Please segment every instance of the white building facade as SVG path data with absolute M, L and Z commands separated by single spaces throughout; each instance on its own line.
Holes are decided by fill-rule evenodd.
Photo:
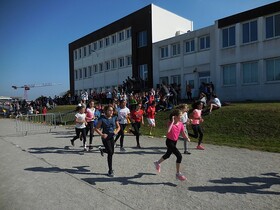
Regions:
M 186 85 L 189 84 L 193 87 L 193 95 L 198 96 L 200 84 L 203 82 L 207 83 L 212 82 L 215 88 L 214 92 L 223 100 L 237 101 L 246 100 L 280 100 L 280 2 L 276 2 L 271 4 L 218 20 L 211 26 L 177 36 L 155 43 L 153 49 L 153 56 L 154 84 L 160 84 L 164 81 L 169 84 L 176 83 L 181 85 L 181 97 L 186 99 Z

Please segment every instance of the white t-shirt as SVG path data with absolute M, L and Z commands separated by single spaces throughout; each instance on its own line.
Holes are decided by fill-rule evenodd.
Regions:
M 213 101 L 214 103 L 220 107 L 221 107 L 221 103 L 219 99 L 218 98 L 214 98 Z
M 81 114 L 80 113 L 76 113 L 75 117 L 80 121 L 84 121 L 86 116 L 86 114 L 85 113 Z M 86 127 L 85 123 L 77 123 L 77 121 L 75 127 L 81 129 L 85 128 Z
M 128 114 L 130 114 L 130 110 L 126 107 L 121 109 L 118 111 L 118 119 L 120 124 L 127 124 L 127 119 L 126 119 Z
M 185 124 L 186 122 L 187 124 L 188 118 L 188 113 L 186 112 L 184 112 L 181 117 L 180 121 Z

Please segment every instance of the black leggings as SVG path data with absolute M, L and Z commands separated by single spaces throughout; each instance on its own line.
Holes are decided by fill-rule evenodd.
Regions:
M 166 140 L 167 152 L 161 157 L 165 160 L 169 158 L 172 153 L 177 157 L 176 163 L 181 163 L 182 159 L 182 156 L 179 150 L 178 150 L 176 146 L 177 142 L 178 141 L 174 141 L 167 138 Z
M 115 139 L 115 144 L 118 139 L 120 136 L 120 147 L 123 147 L 124 134 L 124 130 L 125 130 L 127 124 L 120 124 L 120 130 L 117 135 Z
M 86 127 L 86 136 L 90 130 L 90 135 L 89 144 L 92 144 L 93 137 L 94 131 L 93 127 L 94 123 L 95 122 L 92 121 L 88 122 L 88 123 Z
M 112 160 L 114 152 L 114 138 L 112 137 L 113 138 L 102 139 L 103 144 L 105 148 L 104 150 L 103 148 L 103 152 L 108 154 L 107 156 L 107 160 L 109 171 L 110 172 L 112 172 Z
M 132 127 L 134 128 L 134 132 L 133 130 L 132 132 L 136 137 L 137 146 L 140 146 L 139 139 L 140 134 L 139 129 L 140 131 L 141 123 L 139 122 L 134 122 L 136 123 L 132 123 Z
M 74 141 L 80 137 L 80 133 L 82 133 L 83 143 L 84 145 L 86 142 L 86 128 L 81 128 L 83 129 L 77 128 L 75 128 L 76 135 L 73 139 L 73 141 Z
M 200 145 L 202 142 L 203 137 L 203 133 L 200 125 L 198 124 L 194 125 L 192 125 L 192 128 L 194 132 L 194 134 L 190 134 L 189 132 L 189 136 L 194 137 L 192 138 L 197 138 L 199 137 L 198 145 Z

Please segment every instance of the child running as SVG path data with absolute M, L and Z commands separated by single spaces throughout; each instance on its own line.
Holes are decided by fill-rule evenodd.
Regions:
M 90 99 L 89 106 L 86 110 L 86 118 L 87 122 L 86 131 L 86 135 L 87 135 L 89 131 L 90 133 L 89 146 L 89 150 L 92 150 L 93 148 L 92 144 L 94 131 L 94 117 L 95 111 L 94 102 L 95 101 L 91 100 Z
M 169 158 L 172 153 L 177 157 L 176 164 L 176 179 L 178 179 L 182 181 L 186 180 L 186 178 L 180 171 L 180 165 L 182 160 L 182 156 L 180 152 L 176 146 L 180 133 L 187 141 L 190 141 L 189 137 L 188 137 L 184 131 L 184 126 L 182 122 L 180 121 L 182 114 L 181 110 L 176 109 L 171 112 L 171 113 L 169 117 L 170 121 L 168 124 L 168 129 L 166 143 L 167 148 L 167 152 L 162 156 L 160 160 L 154 162 L 157 171 L 160 173 L 161 167 L 161 163 L 165 160 Z
M 184 127 L 184 131 L 188 137 L 187 124 L 188 126 L 189 122 L 188 113 L 189 109 L 187 104 L 181 104 L 176 107 L 176 108 L 182 111 L 182 115 L 180 121 L 183 123 Z M 185 138 L 184 140 L 184 154 L 188 154 L 189 155 L 191 154 L 188 149 L 188 142 Z
M 149 134 L 151 138 L 152 136 L 152 130 L 155 126 L 155 114 L 156 108 L 155 110 L 156 104 L 155 100 L 154 102 L 153 100 L 151 104 L 148 108 L 147 111 L 147 120 L 150 127 L 150 131 Z
M 76 109 L 77 112 L 75 116 L 75 123 L 76 121 L 75 129 L 76 135 L 71 141 L 72 146 L 74 146 L 74 141 L 80 137 L 80 133 L 81 134 L 83 141 L 83 146 L 85 151 L 87 150 L 86 143 L 86 127 L 87 123 L 86 120 L 85 107 L 83 106 L 78 106 Z
M 120 103 L 120 109 L 118 111 L 118 118 L 120 126 L 120 129 L 115 139 L 115 144 L 119 138 L 120 136 L 120 151 L 125 152 L 125 150 L 123 146 L 124 137 L 124 133 L 126 126 L 128 123 L 127 119 L 129 119 L 130 115 L 130 111 L 126 106 L 126 102 L 125 100 L 121 100 Z
M 132 126 L 134 130 L 130 129 L 130 130 L 136 137 L 137 148 L 141 148 L 139 140 L 140 133 L 139 129 L 140 131 L 141 124 L 144 125 L 144 121 L 143 117 L 144 111 L 141 109 L 142 105 L 141 103 L 138 103 L 136 107 L 136 109 L 131 111 L 131 118 Z
M 203 103 L 200 101 L 199 101 L 194 104 L 194 109 L 192 113 L 190 118 L 191 118 L 192 127 L 194 134 L 190 134 L 189 132 L 189 136 L 199 139 L 197 147 L 198 150 L 204 150 L 205 148 L 201 145 L 202 143 L 203 137 L 203 133 L 200 124 L 201 123 L 204 121 L 202 117 L 202 113 Z
M 113 106 L 112 105 L 108 105 L 104 107 L 104 114 L 106 115 L 102 115 L 99 119 L 98 123 L 95 129 L 96 132 L 101 136 L 102 142 L 105 148 L 104 150 L 100 145 L 99 149 L 102 156 L 104 152 L 107 153 L 107 161 L 109 170 L 108 172 L 108 176 L 110 177 L 114 177 L 114 172 L 112 168 L 112 160 L 114 152 L 114 136 L 119 132 L 120 128 L 119 123 L 116 116 L 113 116 L 114 110 Z

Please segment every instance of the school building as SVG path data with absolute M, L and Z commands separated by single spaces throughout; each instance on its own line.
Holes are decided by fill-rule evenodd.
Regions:
M 93 91 L 102 91 L 122 84 L 128 76 L 144 80 L 144 87 L 155 87 L 164 81 L 168 84 L 176 83 L 181 85 L 181 97 L 186 99 L 186 85 L 190 84 L 193 88 L 193 95 L 197 96 L 202 82 L 214 84 L 215 92 L 221 100 L 237 101 L 244 100 L 280 100 L 280 1 L 220 19 L 215 21 L 213 25 L 193 31 L 193 22 L 185 19 L 152 4 L 69 44 L 70 88 L 72 94 L 79 94 L 82 90 Z

